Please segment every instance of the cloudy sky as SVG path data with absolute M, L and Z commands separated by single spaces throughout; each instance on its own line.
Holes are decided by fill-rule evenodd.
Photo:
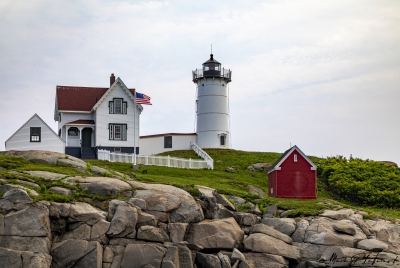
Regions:
M 294 1 L 194 1 L 178 0 L 174 1 L 42 0 L 1 0 L 0 6 L 0 151 L 4 149 L 4 142 L 36 112 L 56 131 L 57 126 L 53 118 L 56 85 L 108 87 L 111 72 L 122 79 L 126 85 L 152 97 L 153 106 L 146 106 L 141 116 L 141 135 L 175 132 L 194 132 L 195 85 L 191 80 L 191 72 L 209 58 L 211 43 L 215 58 L 232 71 L 232 81 L 230 85 L 230 117 L 233 148 L 248 151 L 284 152 L 292 144 L 298 145 L 306 154 L 318 156 L 351 155 L 364 159 L 400 161 L 400 1 L 339 0 L 325 1 L 312 0 Z

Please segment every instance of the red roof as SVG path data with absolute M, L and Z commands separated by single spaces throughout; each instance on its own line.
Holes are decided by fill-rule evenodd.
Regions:
M 71 122 L 65 123 L 68 124 L 93 124 L 93 125 L 95 124 L 94 120 L 86 120 L 78 119 L 80 120 L 76 120 Z
M 93 107 L 109 88 L 87 87 L 63 86 L 57 86 L 56 90 L 58 105 L 58 110 L 81 111 L 91 111 Z M 135 89 L 129 89 L 134 96 Z

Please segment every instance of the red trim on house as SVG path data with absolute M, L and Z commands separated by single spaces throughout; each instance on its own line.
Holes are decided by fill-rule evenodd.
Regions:
M 164 134 L 158 134 L 150 135 L 140 136 L 140 138 L 150 138 L 155 137 L 172 136 L 185 136 L 198 135 L 195 133 L 166 133 Z
M 93 125 L 96 123 L 92 120 L 84 120 L 78 119 L 80 120 L 76 120 L 71 122 L 65 123 L 68 124 L 82 124 L 89 125 L 87 124 Z

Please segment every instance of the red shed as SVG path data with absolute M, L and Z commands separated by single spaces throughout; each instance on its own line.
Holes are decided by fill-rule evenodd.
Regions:
M 315 199 L 317 195 L 316 176 L 316 165 L 295 145 L 286 151 L 274 164 L 268 173 L 269 196 L 273 197 Z

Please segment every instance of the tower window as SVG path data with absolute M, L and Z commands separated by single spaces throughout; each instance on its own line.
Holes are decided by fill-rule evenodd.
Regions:
M 294 162 L 297 162 L 297 154 L 294 154 Z
M 222 135 L 220 137 L 220 145 L 223 146 L 225 145 L 225 137 L 226 136 Z

